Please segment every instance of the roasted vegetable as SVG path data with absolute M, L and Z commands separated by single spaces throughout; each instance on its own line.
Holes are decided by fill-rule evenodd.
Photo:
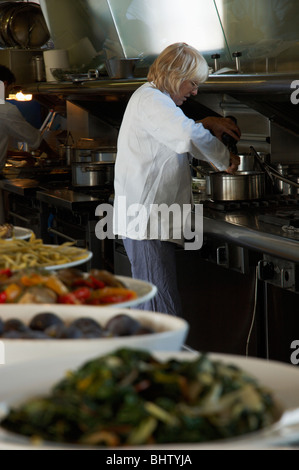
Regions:
M 48 396 L 32 399 L 16 409 L 12 409 L 1 425 L 8 430 L 30 437 L 36 437 L 49 441 L 74 443 L 87 445 L 120 446 L 187 442 L 192 443 L 232 437 L 259 430 L 275 421 L 277 408 L 272 394 L 244 371 L 234 366 L 211 360 L 206 355 L 199 355 L 196 359 L 179 361 L 174 359 L 164 362 L 156 360 L 149 352 L 130 349 L 122 349 L 88 362 L 76 370 L 68 373 L 66 377 L 56 384 Z
M 113 275 L 105 271 L 93 270 L 89 273 L 84 273 L 76 269 L 65 269 L 56 273 L 51 273 L 41 269 L 28 269 L 15 272 L 8 269 L 0 271 L 0 303 L 56 303 L 80 305 L 82 304 L 93 305 L 104 305 L 115 304 L 128 301 L 137 298 L 136 292 L 128 289 Z

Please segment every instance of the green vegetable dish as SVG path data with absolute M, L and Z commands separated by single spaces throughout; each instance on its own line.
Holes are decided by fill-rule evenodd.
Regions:
M 276 419 L 277 406 L 271 392 L 263 387 L 252 377 L 238 367 L 211 360 L 205 355 L 201 355 L 191 360 L 180 360 L 172 359 L 164 362 L 156 359 L 149 352 L 127 349 L 121 349 L 105 356 L 89 361 L 75 371 L 68 372 L 65 378 L 55 385 L 48 396 L 33 399 L 16 409 L 12 409 L 0 425 L 7 430 L 33 438 L 59 443 L 69 443 L 90 446 L 130 446 L 169 443 L 198 443 L 212 440 L 235 437 L 261 429 L 273 423 Z

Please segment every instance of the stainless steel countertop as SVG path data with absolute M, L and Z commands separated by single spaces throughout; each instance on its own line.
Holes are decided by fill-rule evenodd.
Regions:
M 249 210 L 240 209 L 236 210 L 231 210 L 224 212 L 208 208 L 204 206 L 204 218 L 203 223 L 204 235 L 210 235 L 230 243 L 256 251 L 272 255 L 272 256 L 299 263 L 299 231 L 284 230 L 281 226 L 266 223 L 259 220 L 259 215 L 268 209 L 252 208 Z M 94 207 L 99 203 L 99 199 L 86 194 L 81 194 L 77 192 L 67 191 L 60 189 L 45 191 L 37 189 L 36 198 L 47 203 L 55 201 L 55 205 L 72 210 Z M 9 181 L 1 180 L 0 187 L 8 191 L 16 192 L 22 195 L 24 190 L 31 190 L 34 185 L 26 180 L 19 180 Z M 202 194 L 194 194 L 194 203 L 199 204 L 207 199 L 206 195 Z M 294 209 L 299 211 L 299 203 Z M 291 210 L 286 205 L 285 210 Z
M 299 262 L 299 232 L 285 229 L 279 226 L 266 223 L 259 220 L 259 216 L 263 211 L 263 209 L 237 210 L 232 210 L 224 212 L 204 207 L 204 216 L 203 225 L 204 235 L 210 235 L 230 243 L 256 251 L 266 253 L 279 258 L 295 262 Z M 202 203 L 204 198 L 195 194 L 195 203 Z M 290 207 L 285 207 L 286 211 L 290 210 Z M 299 204 L 296 209 L 299 211 Z

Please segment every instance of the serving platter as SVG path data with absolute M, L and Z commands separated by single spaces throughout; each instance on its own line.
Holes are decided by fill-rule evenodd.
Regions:
M 42 339 L 0 338 L 4 347 L 4 368 L 16 363 L 31 361 L 37 358 L 55 357 L 60 359 L 65 355 L 82 353 L 84 358 L 107 353 L 121 347 L 142 348 L 148 351 L 180 351 L 186 339 L 189 330 L 189 326 L 186 320 L 170 315 L 136 309 L 132 310 L 118 307 L 104 307 L 80 305 L 76 306 L 59 304 L 49 305 L 16 304 L 10 305 L 1 305 L 0 318 L 4 321 L 14 318 L 21 320 L 24 324 L 29 325 L 34 316 L 41 313 L 50 312 L 57 315 L 66 325 L 81 318 L 89 318 L 95 320 L 104 328 L 109 320 L 120 314 L 127 315 L 136 320 L 142 325 L 151 328 L 154 332 L 149 334 L 113 337 L 66 339 Z
M 80 252 L 82 252 L 82 256 L 82 258 L 80 259 L 74 260 L 74 261 L 62 264 L 57 264 L 46 266 L 43 268 L 48 271 L 52 271 L 75 267 L 86 263 L 92 259 L 93 255 L 93 253 L 84 249 L 78 248 L 76 248 L 79 257 Z M 61 247 L 61 245 L 46 245 L 44 246 L 49 246 L 55 250 L 55 247 Z M 83 257 L 85 254 L 87 256 Z
M 118 279 L 123 282 L 123 284 L 130 290 L 134 290 L 137 294 L 137 298 L 124 302 L 116 304 L 118 308 L 129 308 L 136 307 L 141 304 L 146 302 L 154 298 L 157 293 L 157 287 L 154 285 L 148 282 L 124 276 L 114 276 Z M 110 305 L 113 307 L 114 305 Z
M 25 240 L 30 239 L 30 238 L 33 233 L 33 231 L 24 227 L 14 226 L 14 236 L 15 237 L 6 239 L 8 241 L 14 240 L 12 239 L 14 238 L 20 240 Z
M 238 438 L 197 444 L 175 444 L 143 446 L 126 448 L 126 450 L 197 450 L 254 450 L 269 449 L 299 440 L 299 421 L 298 417 L 299 399 L 298 391 L 299 387 L 299 373 L 296 367 L 286 364 L 254 358 L 217 354 L 210 354 L 211 360 L 220 360 L 225 363 L 233 364 L 243 369 L 259 380 L 261 384 L 272 390 L 276 399 L 281 405 L 284 413 L 277 423 L 261 431 Z M 58 361 L 54 358 L 44 358 L 23 364 L 15 364 L 11 366 L 0 368 L 0 419 L 4 417 L 9 407 L 25 401 L 34 396 L 47 394 L 52 386 L 63 377 L 66 371 L 75 369 L 85 363 L 88 357 L 85 352 L 79 354 L 65 355 Z M 79 446 L 57 445 L 49 443 L 35 444 L 23 437 L 9 433 L 0 427 L 0 450 L 8 449 L 17 450 L 21 449 L 36 450 L 67 449 L 85 449 Z M 164 353 L 158 352 L 153 354 L 160 360 L 174 358 L 183 360 L 195 358 L 196 353 L 181 352 L 177 353 Z

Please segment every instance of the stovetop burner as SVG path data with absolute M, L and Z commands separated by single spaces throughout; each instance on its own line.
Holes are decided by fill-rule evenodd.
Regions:
M 282 227 L 287 226 L 297 228 L 299 228 L 299 210 L 283 211 L 280 210 L 275 212 L 275 213 L 271 215 L 267 214 L 261 214 L 258 216 L 258 220 L 268 224 L 280 226 Z
M 113 192 L 114 190 L 113 186 L 109 185 L 104 185 L 106 186 L 96 187 L 81 187 L 72 187 L 68 188 L 71 189 L 75 192 L 77 192 L 81 194 L 85 194 L 102 200 L 108 200 L 110 196 Z
M 204 207 L 219 211 L 227 212 L 232 211 L 238 210 L 255 209 L 269 209 L 271 212 L 277 208 L 299 207 L 299 198 L 295 196 L 273 195 L 269 196 L 260 200 L 236 201 L 217 201 L 209 200 L 203 201 Z

